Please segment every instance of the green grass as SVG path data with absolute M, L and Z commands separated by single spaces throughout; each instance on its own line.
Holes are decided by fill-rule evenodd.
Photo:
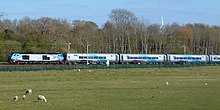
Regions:
M 0 110 L 74 110 L 220 110 L 220 69 L 219 65 L 214 67 L 174 68 L 164 68 L 130 69 L 99 69 L 90 71 L 86 70 L 81 70 L 79 73 L 75 70 L 69 71 L 44 71 L 22 72 L 0 72 Z M 33 94 L 27 96 L 26 100 L 19 99 L 17 102 L 12 101 L 13 96 L 17 95 L 21 97 L 27 87 L 33 89 Z M 45 95 L 49 102 L 37 102 L 36 96 L 40 94 Z M 164 85 L 167 80 L 169 85 Z M 204 83 L 208 83 L 207 87 Z

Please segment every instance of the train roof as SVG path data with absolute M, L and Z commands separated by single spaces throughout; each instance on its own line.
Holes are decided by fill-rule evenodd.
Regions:
M 178 56 L 176 55 L 181 56 L 208 56 L 204 54 L 166 54 L 169 55 L 175 55 Z
M 90 54 L 109 54 L 107 55 L 112 54 L 118 54 L 116 53 L 87 53 Z M 66 54 L 88 54 L 86 53 L 63 53 Z
M 11 52 L 10 54 L 18 53 L 19 54 L 62 54 L 59 52 Z
M 123 55 L 166 55 L 164 54 L 120 54 Z

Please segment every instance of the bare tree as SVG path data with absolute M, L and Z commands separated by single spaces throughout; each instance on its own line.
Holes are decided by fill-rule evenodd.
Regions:
M 118 33 L 116 35 L 118 38 L 118 43 L 120 43 L 120 46 L 117 48 L 120 48 L 120 52 L 123 53 L 132 53 L 131 44 L 131 40 L 133 36 L 131 35 L 134 35 L 134 30 L 135 22 L 136 24 L 138 20 L 137 18 L 134 14 L 134 13 L 131 12 L 124 9 L 116 9 L 112 10 L 112 11 L 109 16 L 110 20 L 110 22 L 114 25 L 115 31 L 114 33 Z

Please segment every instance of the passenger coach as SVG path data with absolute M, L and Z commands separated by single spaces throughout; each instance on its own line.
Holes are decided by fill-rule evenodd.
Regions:
M 123 63 L 132 64 L 139 63 L 137 64 L 144 63 L 149 63 L 153 64 L 160 63 L 164 63 L 166 60 L 166 55 L 164 54 L 120 54 L 120 63 L 125 64 Z
M 220 55 L 209 55 L 210 61 L 210 62 L 215 63 L 220 63 Z
M 179 55 L 175 54 L 177 55 L 173 54 L 168 54 L 167 56 L 168 62 L 173 63 L 204 63 L 209 62 L 209 56 L 207 55 Z
M 92 64 L 106 64 L 106 62 L 110 62 L 108 63 L 113 64 L 118 63 L 119 55 L 117 54 L 104 54 L 92 53 L 86 54 L 88 53 L 65 53 L 64 55 L 66 59 L 65 58 L 66 63 L 71 64 L 83 64 L 87 63 Z

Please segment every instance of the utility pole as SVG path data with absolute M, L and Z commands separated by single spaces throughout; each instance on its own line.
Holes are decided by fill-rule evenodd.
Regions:
M 68 47 L 67 48 L 69 54 L 70 52 L 71 44 L 72 43 L 68 42 Z
M 89 58 L 88 55 L 89 49 L 88 51 L 89 47 L 88 49 L 89 45 L 89 43 L 88 41 L 86 46 L 87 48 L 86 52 L 87 50 L 87 66 L 89 64 L 88 59 Z
M 184 54 L 186 54 L 187 49 L 186 51 L 186 45 L 183 45 L 184 50 Z

